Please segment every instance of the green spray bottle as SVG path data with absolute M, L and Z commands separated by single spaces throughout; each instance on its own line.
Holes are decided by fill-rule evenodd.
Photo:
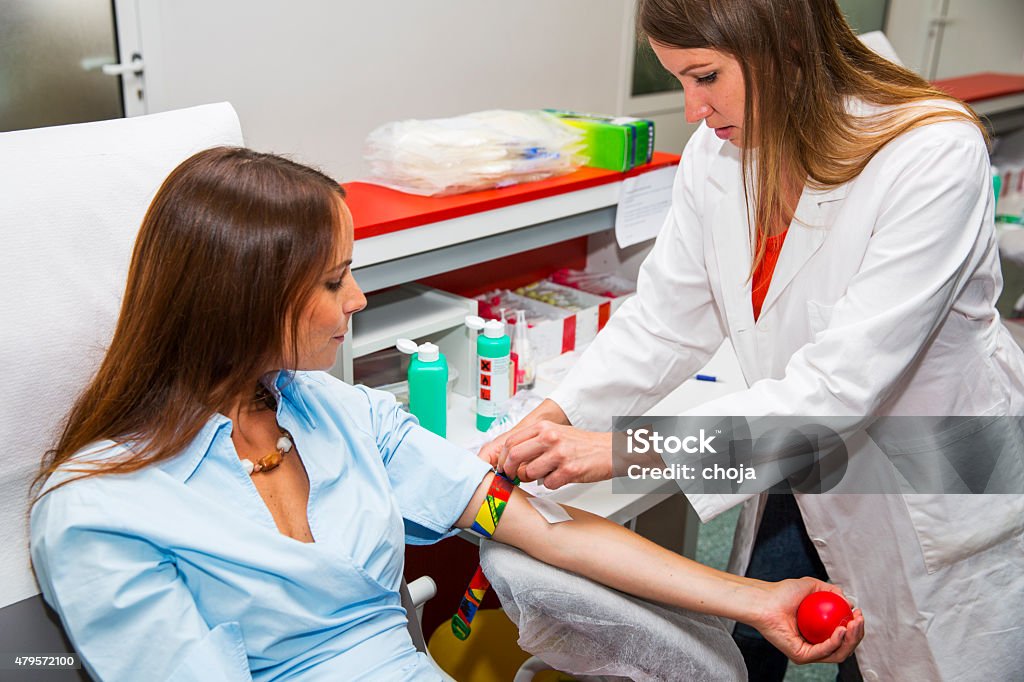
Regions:
M 409 411 L 418 418 L 421 426 L 442 437 L 446 436 L 448 367 L 446 359 L 434 343 L 426 343 L 419 345 L 409 339 L 397 339 L 396 347 L 402 352 L 412 355 L 408 372 L 409 396 Z
M 501 408 L 510 396 L 510 375 L 511 367 L 510 356 L 511 340 L 505 333 L 503 323 L 497 320 L 490 320 L 486 322 L 476 316 L 468 316 L 465 323 L 472 329 L 482 329 L 483 333 L 478 335 L 476 344 L 477 354 L 477 407 L 476 426 L 478 431 L 485 432 L 497 416 Z

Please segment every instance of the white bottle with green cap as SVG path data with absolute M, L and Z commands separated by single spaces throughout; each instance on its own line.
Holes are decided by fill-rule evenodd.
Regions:
M 447 360 L 436 345 L 430 342 L 419 345 L 409 339 L 397 339 L 396 347 L 402 352 L 412 355 L 408 373 L 409 395 L 409 411 L 418 418 L 421 426 L 442 437 L 446 437 L 446 426 L 448 367 Z
M 511 340 L 505 333 L 504 324 L 497 320 L 483 321 L 479 316 L 468 316 L 465 323 L 472 329 L 482 329 L 483 333 L 477 337 L 477 409 L 476 426 L 479 431 L 486 431 L 510 396 L 510 352 Z

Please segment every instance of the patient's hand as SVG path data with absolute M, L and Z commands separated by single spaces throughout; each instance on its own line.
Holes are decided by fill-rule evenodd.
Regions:
M 755 622 L 751 622 L 772 644 L 795 662 L 801 664 L 817 662 L 836 663 L 846 659 L 864 637 L 864 620 L 860 609 L 853 610 L 854 618 L 845 626 L 839 627 L 828 640 L 814 646 L 802 638 L 797 628 L 797 610 L 800 603 L 808 594 L 823 590 L 842 595 L 842 591 L 836 586 L 810 578 L 802 578 L 766 584 L 770 594 L 766 606 Z

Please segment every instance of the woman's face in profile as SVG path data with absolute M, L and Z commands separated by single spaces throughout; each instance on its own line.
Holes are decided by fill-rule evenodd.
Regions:
M 685 99 L 685 117 L 687 122 L 692 124 L 704 121 L 720 138 L 741 147 L 745 108 L 745 94 L 743 73 L 738 60 L 726 53 L 718 50 L 705 48 L 677 48 L 650 41 L 651 46 L 664 68 L 682 83 Z
M 300 346 L 297 356 L 297 370 L 329 370 L 334 366 L 337 352 L 349 328 L 351 316 L 366 306 L 366 299 L 350 271 L 353 246 L 353 229 L 351 216 L 346 206 L 342 202 L 343 227 L 335 258 L 330 263 L 327 270 L 320 274 L 314 291 L 304 311 L 300 314 L 299 333 Z

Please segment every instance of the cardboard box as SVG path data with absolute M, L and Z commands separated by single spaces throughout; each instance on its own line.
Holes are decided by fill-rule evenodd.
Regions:
M 505 309 L 508 317 L 513 318 L 515 310 L 526 310 L 529 327 L 528 336 L 534 356 L 534 362 L 538 364 L 561 354 L 575 350 L 590 343 L 607 322 L 612 313 L 627 296 L 612 298 L 599 296 L 547 280 L 543 280 L 513 291 L 498 291 L 478 296 L 480 315 L 486 318 L 499 319 L 501 308 Z M 511 335 L 514 330 L 510 324 L 507 332 Z

